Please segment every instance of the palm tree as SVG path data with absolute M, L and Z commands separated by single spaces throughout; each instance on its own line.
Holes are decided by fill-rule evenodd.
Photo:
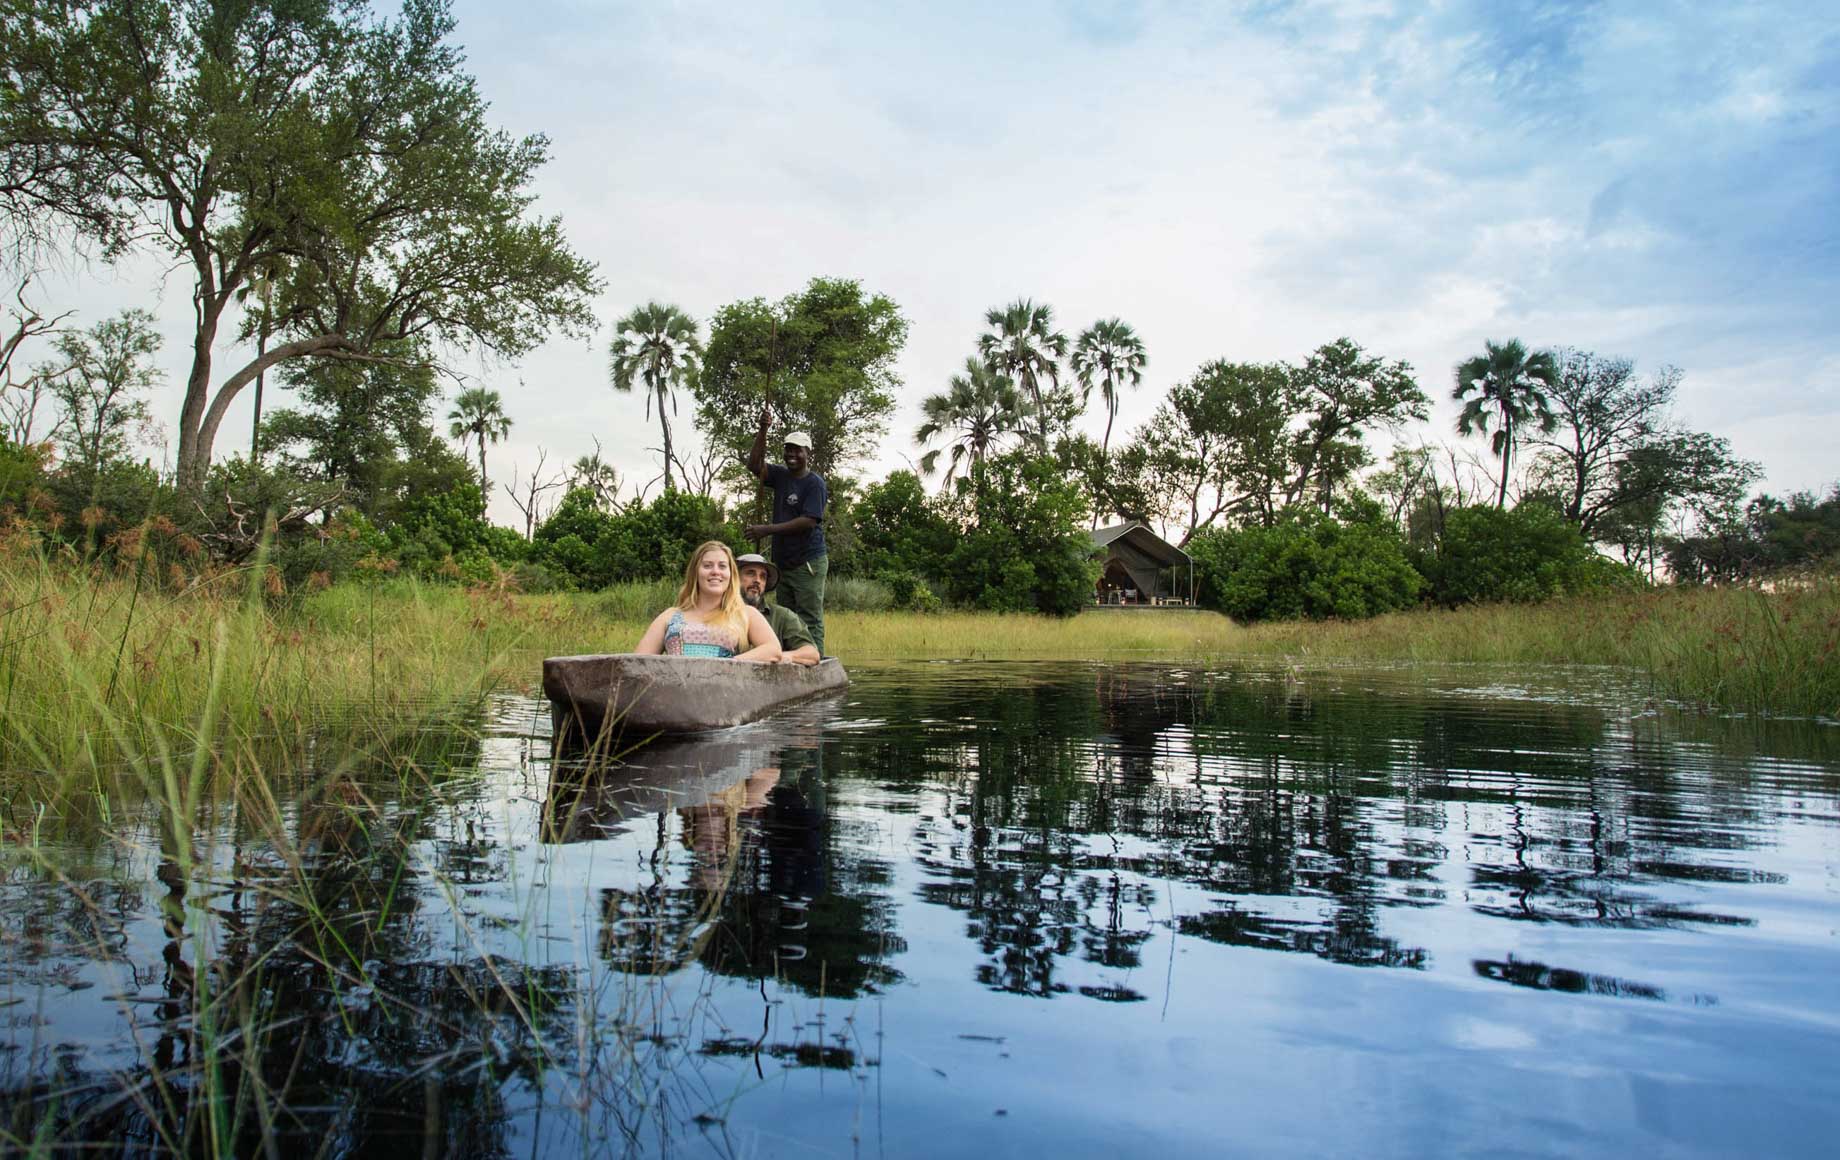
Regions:
M 1068 342 L 1064 335 L 1053 330 L 1051 307 L 1023 298 L 1002 309 L 990 309 L 986 315 L 986 322 L 992 329 L 978 338 L 979 352 L 990 369 L 1007 376 L 1026 390 L 1031 411 L 1038 419 L 1037 436 L 1043 448 L 1047 446 L 1049 416 L 1043 404 L 1041 380 L 1045 378 L 1054 386 L 1059 386 L 1060 360 L 1067 355 Z
M 919 461 L 923 473 L 930 475 L 937 467 L 941 453 L 949 450 L 950 458 L 942 483 L 947 485 L 962 466 L 967 475 L 986 455 L 991 453 L 1000 439 L 1021 429 L 1022 406 L 1012 381 L 975 357 L 966 359 L 965 374 L 950 377 L 947 392 L 930 396 L 921 402 L 925 421 L 915 432 L 915 442 L 924 446 L 947 434 L 950 438 L 946 446 L 927 451 Z
M 666 403 L 675 411 L 674 388 L 685 386 L 696 370 L 702 351 L 697 339 L 698 322 L 679 308 L 653 301 L 639 307 L 617 323 L 615 338 L 611 348 L 611 377 L 613 388 L 623 392 L 632 391 L 636 380 L 642 380 L 646 388 L 648 420 L 654 398 L 657 403 L 663 439 L 665 490 L 675 490 L 671 472 L 673 453 Z
M 1455 369 L 1456 383 L 1452 399 L 1466 403 L 1456 422 L 1459 435 L 1488 431 L 1492 421 L 1496 426 L 1490 448 L 1503 464 L 1497 508 L 1504 507 L 1512 451 L 1520 428 L 1532 419 L 1542 432 L 1552 432 L 1557 424 L 1545 392 L 1554 386 L 1559 374 L 1556 360 L 1549 351 L 1529 352 L 1518 338 L 1500 344 L 1485 340 L 1485 353 L 1465 361 Z
M 1103 458 L 1109 448 L 1109 438 L 1118 406 L 1119 387 L 1127 380 L 1132 388 L 1140 385 L 1147 356 L 1143 342 L 1129 325 L 1116 318 L 1096 322 L 1078 337 L 1070 363 L 1084 390 L 1089 394 L 1097 377 L 1107 412 L 1107 424 L 1101 447 Z
M 497 391 L 481 388 L 473 388 L 462 392 L 456 397 L 454 407 L 448 414 L 450 437 L 460 440 L 463 454 L 467 440 L 471 439 L 477 443 L 482 494 L 488 489 L 485 454 L 487 444 L 499 442 L 508 435 L 512 422 L 502 409 L 502 399 Z
M 603 459 L 599 442 L 597 439 L 595 450 L 592 454 L 579 457 L 569 471 L 568 479 L 570 487 L 585 488 L 593 494 L 597 506 L 606 511 L 612 511 L 617 503 L 617 498 L 622 486 L 621 475 L 617 468 Z

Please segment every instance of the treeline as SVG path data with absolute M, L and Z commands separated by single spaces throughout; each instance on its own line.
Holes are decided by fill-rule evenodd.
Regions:
M 1456 369 L 1457 444 L 1418 438 L 1431 404 L 1412 367 L 1338 338 L 1292 363 L 1209 362 L 1173 384 L 1145 424 L 1114 440 L 1122 397 L 1143 387 L 1149 352 L 1134 327 L 1116 317 L 1064 332 L 1049 305 L 1028 298 L 989 310 L 959 372 L 924 399 L 917 470 L 871 483 L 859 474 L 890 432 L 908 323 L 895 302 L 848 279 L 820 278 L 781 298 L 733 301 L 700 321 L 673 303 L 646 302 L 617 319 L 607 357 L 610 388 L 639 394 L 659 436 L 652 466 L 611 464 L 599 449 L 494 480 L 491 454 L 514 424 L 500 391 L 476 382 L 443 399 L 453 351 L 518 357 L 555 333 L 588 334 L 601 281 L 552 219 L 533 215 L 531 187 L 548 145 L 493 129 L 440 0 L 377 17 L 360 5 L 201 7 L 154 0 L 69 19 L 57 3 L 24 2 L 0 27 L 0 262 L 13 271 L 72 244 L 103 260 L 159 254 L 190 280 L 196 309 L 181 407 L 163 423 L 147 405 L 158 341 L 149 315 L 135 310 L 87 325 L 36 304 L 29 271 L 16 277 L 0 346 L 0 516 L 7 541 L 102 565 L 151 563 L 169 584 L 248 564 L 264 542 L 275 592 L 389 571 L 526 588 L 583 588 L 670 575 L 691 543 L 759 521 L 762 498 L 740 464 L 760 411 L 814 436 L 811 465 L 830 482 L 832 573 L 880 581 L 898 603 L 1071 612 L 1091 599 L 1096 569 L 1086 532 L 1101 522 L 1143 521 L 1202 561 L 1206 601 L 1242 616 L 1356 615 L 1419 600 L 1529 599 L 1599 583 L 1741 580 L 1832 556 L 1835 497 L 1749 498 L 1760 469 L 1670 415 L 1680 372 L 1639 375 L 1629 360 L 1494 342 Z M 253 395 L 249 455 L 213 454 L 230 406 Z M 523 515 L 516 530 L 487 521 L 487 499 L 498 487 Z

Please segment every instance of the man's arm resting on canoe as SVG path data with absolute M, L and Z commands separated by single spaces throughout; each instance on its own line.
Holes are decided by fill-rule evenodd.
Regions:
M 773 663 L 781 660 L 781 648 L 778 639 L 762 614 L 756 608 L 748 607 L 746 611 L 749 637 L 748 642 L 752 647 L 738 654 L 734 659 L 755 662 Z
M 822 660 L 816 645 L 808 643 L 790 651 L 783 651 L 780 660 L 787 663 L 795 663 L 809 666 L 818 664 Z

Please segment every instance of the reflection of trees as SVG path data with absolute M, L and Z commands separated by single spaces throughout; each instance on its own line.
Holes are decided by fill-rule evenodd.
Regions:
M 1460 856 L 1468 877 L 1467 905 L 1491 916 L 1614 926 L 1750 921 L 1666 902 L 1659 883 L 1761 880 L 1759 871 L 1730 867 L 1721 847 L 1747 844 L 1748 823 L 1767 823 L 1767 799 L 1729 769 L 1712 769 L 1648 725 L 1619 726 L 1589 704 L 1502 701 L 1414 689 L 1375 694 L 1325 675 L 1179 674 L 1130 666 L 1096 666 L 1047 680 L 1036 667 L 904 679 L 865 709 L 889 724 L 830 757 L 848 776 L 908 787 L 922 816 L 916 854 L 929 874 L 920 897 L 967 914 L 966 932 L 978 948 L 977 978 L 994 988 L 1035 995 L 1106 992 L 1068 977 L 1071 962 L 1129 970 L 1152 927 L 1146 918 L 1159 879 L 1196 884 L 1216 901 L 1195 913 L 1174 916 L 1178 931 L 1230 944 L 1305 953 L 1348 964 L 1423 968 L 1429 956 L 1386 932 L 1388 911 L 1448 904 L 1445 864 Z
M 774 977 L 811 994 L 852 997 L 899 979 L 888 960 L 905 948 L 893 927 L 888 864 L 835 837 L 826 804 L 826 781 L 819 750 L 811 740 L 797 743 L 699 739 L 655 743 L 581 779 L 555 778 L 545 808 L 547 838 L 568 842 L 647 825 L 654 833 L 648 872 L 632 884 L 602 890 L 600 943 L 603 954 L 623 972 L 666 975 L 696 961 L 714 973 L 749 978 Z M 675 864 L 681 845 L 688 864 Z

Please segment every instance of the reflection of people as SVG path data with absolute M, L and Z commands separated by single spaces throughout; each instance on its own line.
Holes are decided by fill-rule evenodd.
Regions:
M 700 805 L 680 808 L 679 815 L 684 821 L 683 841 L 695 855 L 694 884 L 701 889 L 715 890 L 727 887 L 741 849 L 741 826 L 744 821 L 758 816 L 767 805 L 769 793 L 778 781 L 780 771 L 775 767 L 767 767 L 755 771 L 736 784 L 711 796 Z
M 778 568 L 757 553 L 749 553 L 736 558 L 740 576 L 742 597 L 748 605 L 762 612 L 780 643 L 782 661 L 811 665 L 820 663 L 820 653 L 810 634 L 797 614 L 777 603 L 767 603 L 764 596 L 775 589 L 779 580 Z
M 676 604 L 658 614 L 633 650 L 638 653 L 679 655 L 693 657 L 730 657 L 742 660 L 768 662 L 779 660 L 780 644 L 762 614 L 742 601 L 731 549 L 719 540 L 703 543 L 690 557 Z
M 765 451 L 770 412 L 763 409 L 758 430 L 747 459 L 747 469 L 774 493 L 772 523 L 747 526 L 744 534 L 751 540 L 772 536 L 772 557 L 781 572 L 779 602 L 799 616 L 811 634 L 815 647 L 822 653 L 824 642 L 823 606 L 829 559 L 822 523 L 829 493 L 824 479 L 808 468 L 812 437 L 802 430 L 786 434 L 783 447 L 785 466 L 765 463 Z

